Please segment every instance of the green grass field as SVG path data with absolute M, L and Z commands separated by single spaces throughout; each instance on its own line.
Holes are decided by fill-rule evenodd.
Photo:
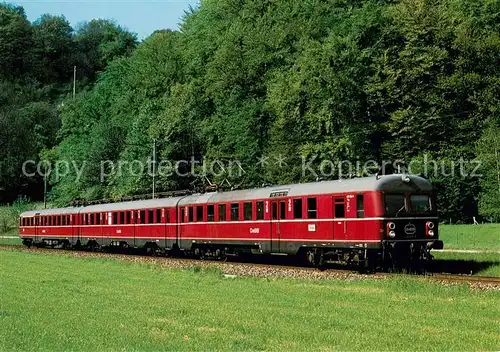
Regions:
M 445 286 L 419 278 L 369 279 L 362 281 L 320 281 L 289 279 L 242 278 L 227 279 L 215 271 L 161 269 L 158 265 L 102 259 L 79 258 L 16 251 L 0 250 L 0 350 L 21 350 L 292 350 L 296 351 L 317 350 L 498 350 L 500 346 L 498 335 L 500 293 L 496 291 L 474 291 L 465 286 Z
M 440 238 L 444 243 L 446 249 L 472 249 L 496 251 L 500 251 L 500 224 L 485 224 L 481 225 L 439 225 L 439 234 Z

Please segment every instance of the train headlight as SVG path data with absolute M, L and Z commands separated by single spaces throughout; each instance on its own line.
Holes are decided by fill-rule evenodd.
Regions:
M 390 238 L 394 238 L 396 235 L 395 231 L 390 231 L 388 235 L 389 235 Z
M 390 230 L 394 230 L 396 226 L 394 222 L 389 222 L 387 225 Z
M 426 223 L 426 228 L 425 226 L 426 231 L 426 235 L 429 237 L 433 237 L 435 234 L 433 230 L 435 226 L 434 223 L 429 221 L 429 222 Z

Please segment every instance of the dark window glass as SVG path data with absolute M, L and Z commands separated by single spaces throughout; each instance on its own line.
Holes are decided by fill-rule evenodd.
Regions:
M 138 223 L 141 224 L 145 224 L 146 218 L 146 211 L 144 210 L 140 210 L 139 215 Z
M 162 209 L 156 209 L 156 223 L 162 223 Z
M 278 218 L 277 204 L 278 203 L 274 202 L 272 204 L 272 219 L 275 220 Z
M 66 218 L 67 217 L 63 216 L 61 218 L 61 225 L 64 226 L 66 225 Z
M 428 212 L 432 210 L 430 197 L 427 195 L 411 195 L 410 198 L 411 208 L 413 212 L 418 213 L 423 213 Z
M 281 201 L 280 204 L 280 219 L 286 219 L 286 203 L 283 201 Z
M 239 204 L 237 203 L 232 203 L 231 206 L 231 221 L 235 221 L 239 220 Z
M 207 221 L 212 222 L 214 221 L 214 215 L 215 209 L 214 205 L 207 205 Z
M 252 203 L 248 202 L 247 202 L 245 203 L 244 204 L 244 220 L 252 220 L 253 218 Z
M 357 198 L 357 218 L 364 218 L 364 196 L 362 195 L 357 195 L 356 200 Z
M 125 224 L 130 224 L 132 223 L 131 218 L 131 213 L 132 212 L 129 211 L 125 212 Z
M 115 225 L 119 223 L 118 221 L 118 217 L 119 213 L 118 212 L 114 212 L 113 215 L 113 219 L 112 224 L 116 224 Z
M 151 209 L 149 210 L 148 211 L 148 224 L 151 224 L 155 222 L 154 219 L 154 215 L 155 211 Z
M 193 207 L 189 207 L 188 210 L 188 220 L 189 222 L 193 222 L 194 220 L 194 212 Z
M 119 215 L 120 213 L 120 218 L 119 220 L 120 224 L 125 224 L 125 212 L 120 212 Z
M 197 206 L 196 209 L 196 221 L 201 222 L 203 221 L 203 206 Z
M 385 204 L 385 209 L 386 215 L 390 215 L 395 216 L 401 213 L 402 212 L 406 212 L 405 198 L 404 195 L 390 194 L 384 196 Z
M 262 201 L 260 201 L 256 203 L 256 212 L 257 210 L 256 218 L 257 220 L 261 220 L 264 219 L 264 202 Z
M 302 199 L 294 199 L 293 203 L 294 211 L 294 219 L 297 219 L 302 218 Z
M 316 219 L 317 217 L 317 202 L 316 198 L 309 198 L 307 199 L 307 203 L 308 209 L 307 207 L 308 213 L 308 218 L 311 219 Z
M 88 219 L 88 223 L 89 225 L 93 225 L 93 214 L 87 214 Z
M 180 212 L 179 217 L 180 215 L 180 221 L 181 223 L 185 221 L 184 216 L 185 218 L 185 208 L 180 208 Z
M 345 216 L 345 206 L 344 199 L 342 198 L 335 200 L 334 215 L 335 218 L 344 218 Z
M 221 221 L 226 221 L 226 205 L 224 204 L 219 204 L 218 207 L 218 220 Z

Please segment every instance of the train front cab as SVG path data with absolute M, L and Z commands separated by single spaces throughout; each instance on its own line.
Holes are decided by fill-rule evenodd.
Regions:
M 434 194 L 430 192 L 381 192 L 384 217 L 382 232 L 383 236 L 382 242 L 383 258 L 383 262 L 399 265 L 406 265 L 410 262 L 426 261 L 433 258 L 430 253 L 431 249 L 443 249 L 443 243 L 439 238 L 438 219 Z

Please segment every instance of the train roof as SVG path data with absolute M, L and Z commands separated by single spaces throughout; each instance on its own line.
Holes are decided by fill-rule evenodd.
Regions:
M 378 177 L 370 177 L 324 181 L 309 183 L 274 186 L 244 190 L 240 190 L 224 192 L 215 192 L 176 197 L 93 205 L 89 206 L 41 210 L 24 212 L 21 216 L 68 214 L 94 212 L 118 211 L 131 209 L 152 208 L 160 208 L 198 204 L 224 202 L 247 201 L 259 199 L 264 199 L 274 196 L 280 196 L 295 197 L 311 195 L 318 195 L 332 193 L 344 193 L 372 191 L 400 192 L 427 192 L 432 190 L 432 184 L 427 180 L 419 176 L 395 174 Z M 409 181 L 403 179 L 408 177 Z

